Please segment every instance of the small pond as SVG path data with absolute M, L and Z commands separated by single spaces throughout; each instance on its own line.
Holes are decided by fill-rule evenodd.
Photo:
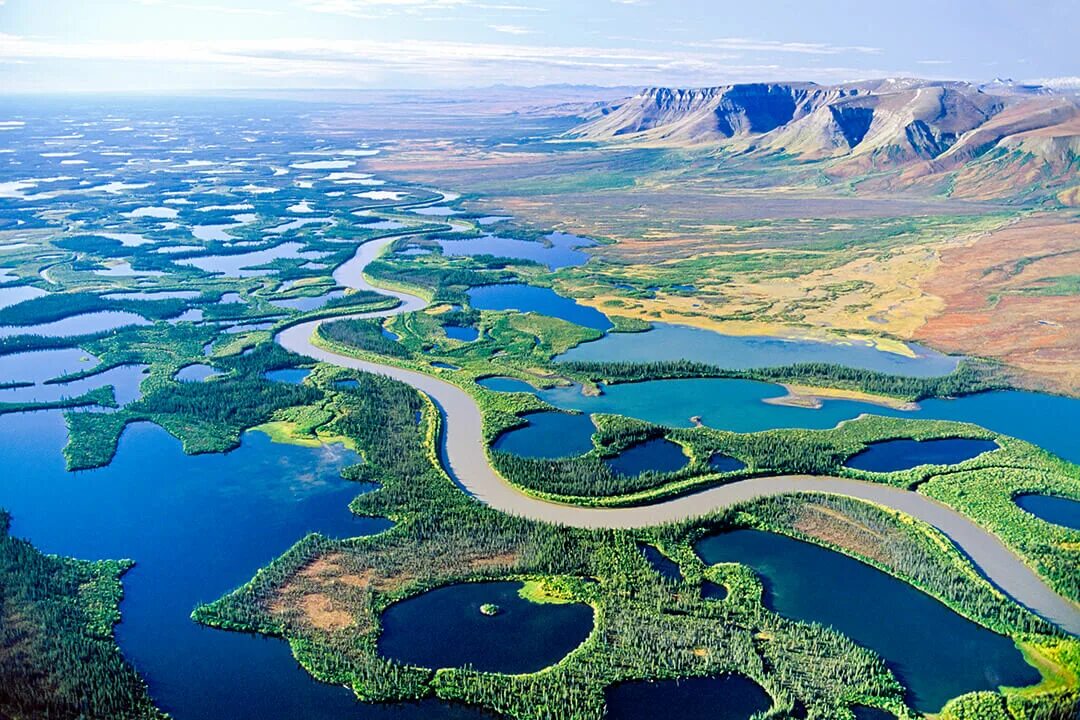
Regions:
M 714 678 L 696 678 L 660 681 L 636 681 L 617 684 L 606 691 L 607 717 L 613 720 L 635 720 L 649 718 L 677 718 L 681 720 L 747 720 L 755 714 L 764 712 L 772 706 L 771 698 L 758 684 L 742 676 L 726 675 Z
M 285 368 L 276 370 L 269 371 L 263 374 L 265 378 L 272 381 L 293 384 L 300 384 L 312 371 L 306 368 Z
M 927 594 L 868 565 L 837 552 L 777 534 L 752 530 L 738 530 L 708 537 L 697 544 L 696 550 L 706 563 L 736 562 L 748 565 L 765 578 L 768 606 L 786 617 L 830 625 L 862 645 L 879 653 L 910 691 L 909 701 L 921 712 L 936 712 L 950 699 L 966 692 L 994 689 L 1000 685 L 1023 686 L 1040 681 L 1038 670 L 1026 663 L 1013 641 L 983 628 L 957 614 Z
M 488 285 L 471 288 L 467 293 L 472 307 L 482 310 L 516 310 L 522 312 L 532 312 L 562 319 L 575 324 L 605 332 L 613 327 L 611 321 L 600 311 L 578 304 L 573 300 L 559 295 L 551 289 L 524 284 L 515 284 Z
M 1080 530 L 1080 501 L 1058 496 L 1029 493 L 1017 496 L 1015 500 L 1020 508 L 1047 522 L 1077 530 Z
M 479 338 L 479 331 L 476 327 L 446 325 L 443 329 L 448 338 L 464 342 L 472 342 Z
M 654 438 L 644 442 L 630 446 L 614 457 L 605 460 L 606 465 L 616 474 L 628 477 L 634 477 L 645 472 L 667 473 L 680 470 L 689 464 L 689 460 L 680 445 L 664 438 Z
M 593 448 L 591 437 L 596 428 L 588 415 L 556 412 L 534 412 L 521 416 L 529 423 L 523 427 L 513 429 L 498 436 L 492 445 L 493 449 L 512 453 L 523 457 L 542 458 L 552 458 L 579 455 L 589 451 Z
M 217 369 L 207 364 L 190 364 L 179 369 L 174 376 L 174 379 L 181 382 L 201 382 L 219 373 Z
M 723 585 L 706 580 L 703 580 L 701 590 L 701 597 L 706 600 L 721 601 L 727 598 L 728 594 L 728 589 Z
M 994 441 L 982 439 L 956 438 L 944 438 L 917 441 L 910 439 L 899 439 L 873 443 L 846 461 L 845 466 L 855 469 L 878 472 L 892 472 L 910 469 L 922 465 L 951 465 L 960 463 L 999 448 Z
M 482 582 L 460 584 L 439 588 L 391 605 L 382 615 L 383 631 L 379 640 L 380 653 L 406 664 L 431 668 L 473 666 L 476 670 L 516 674 L 534 672 L 558 662 L 586 639 L 593 626 L 593 608 L 582 604 L 533 603 L 520 596 L 521 582 Z M 495 615 L 487 615 L 480 611 L 484 604 L 494 604 L 499 608 Z
M 656 573 L 666 580 L 673 582 L 680 582 L 683 578 L 680 568 L 678 564 L 661 553 L 658 549 L 651 545 L 645 544 L 639 544 L 639 550 Z
M 478 385 L 492 391 L 501 392 L 524 392 L 531 393 L 536 390 L 529 383 L 515 378 L 500 376 L 490 376 L 492 377 L 481 378 L 476 381 Z
M 720 472 L 731 472 L 743 469 L 746 467 L 745 463 L 733 457 L 720 453 L 715 453 L 709 458 L 708 467 L 713 470 Z

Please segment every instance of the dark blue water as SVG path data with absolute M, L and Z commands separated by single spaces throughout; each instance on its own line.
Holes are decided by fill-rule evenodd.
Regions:
M 719 453 L 715 453 L 709 458 L 708 465 L 710 469 L 720 472 L 731 472 L 743 469 L 746 467 L 745 463 L 735 458 Z
M 650 471 L 659 473 L 672 472 L 682 469 L 689 463 L 689 459 L 685 454 L 680 445 L 664 438 L 654 438 L 627 448 L 614 457 L 604 461 L 614 473 L 628 477 L 634 477 L 644 472 Z
M 741 676 L 727 675 L 716 678 L 697 678 L 663 681 L 637 681 L 618 684 L 606 690 L 607 716 L 613 720 L 625 720 L 641 718 L 677 718 L 681 720 L 748 720 L 752 715 L 768 710 L 772 704 L 771 697 L 753 681 Z
M 449 370 L 454 371 L 460 369 L 459 367 L 445 362 L 435 361 L 431 362 L 431 366 L 436 368 Z
M 683 578 L 679 565 L 675 562 L 665 556 L 656 548 L 650 545 L 644 544 L 639 544 L 639 549 L 652 568 L 662 577 L 667 580 L 674 582 L 680 582 Z
M 1039 671 L 1027 664 L 1012 641 L 966 620 L 926 594 L 870 566 L 839 553 L 773 533 L 749 530 L 739 530 L 709 537 L 698 543 L 695 549 L 706 563 L 737 562 L 751 566 L 766 579 L 768 606 L 786 617 L 829 625 L 880 654 L 910 691 L 909 700 L 921 712 L 935 712 L 954 696 L 973 691 L 994 689 L 1001 685 L 1023 686 L 1039 682 Z
M 558 662 L 586 639 L 593 626 L 593 608 L 582 604 L 537 604 L 521 598 L 518 592 L 523 584 L 516 582 L 460 583 L 436 589 L 392 605 L 382 615 L 383 630 L 379 640 L 379 651 L 386 656 L 407 664 L 431 668 L 472 666 L 479 671 L 518 673 L 534 672 Z M 491 603 L 500 608 L 496 615 L 490 616 L 480 612 L 480 606 Z
M 185 366 L 178 370 L 174 376 L 175 380 L 183 382 L 201 382 L 218 373 L 215 367 L 205 364 L 193 364 Z
M 917 441 L 909 439 L 892 440 L 870 444 L 866 449 L 848 459 L 844 465 L 854 469 L 878 472 L 892 472 L 910 469 L 922 465 L 951 465 L 960 463 L 984 453 L 999 449 L 998 444 L 991 440 L 960 438 L 946 438 Z
M 706 600 L 720 601 L 725 600 L 729 593 L 725 586 L 706 580 L 702 581 L 701 597 Z
M 681 379 L 607 385 L 599 396 L 585 396 L 576 388 L 559 387 L 534 391 L 538 397 L 559 408 L 594 413 L 620 414 L 671 427 L 690 427 L 692 416 L 698 416 L 704 424 L 717 429 L 746 432 L 777 428 L 825 429 L 864 413 L 906 418 L 948 420 L 973 423 L 994 431 L 1026 440 L 1073 462 L 1080 462 L 1080 443 L 1076 443 L 1075 428 L 1080 427 L 1080 399 L 1023 391 L 994 391 L 952 399 L 921 400 L 918 411 L 904 411 L 864 402 L 825 399 L 820 409 L 768 404 L 762 400 L 786 395 L 786 390 L 778 385 L 746 380 L 716 379 Z
M 314 448 L 277 444 L 255 431 L 245 434 L 241 448 L 227 454 L 183 455 L 179 442 L 154 425 L 136 424 L 123 434 L 115 461 L 108 468 L 75 474 L 65 472 L 61 452 L 67 432 L 59 412 L 0 416 L 0 505 L 14 513 L 12 534 L 29 539 L 43 551 L 85 558 L 134 558 L 138 564 L 124 579 L 123 621 L 116 630 L 121 649 L 149 681 L 152 697 L 178 720 L 297 720 L 453 718 L 482 716 L 471 709 L 432 703 L 384 707 L 357 704 L 348 689 L 317 683 L 299 667 L 282 641 L 200 627 L 188 618 L 196 604 L 215 599 L 243 582 L 307 533 L 315 530 L 334 537 L 365 535 L 390 527 L 389 521 L 354 517 L 346 508 L 350 500 L 368 487 L 341 480 L 340 469 L 359 460 L 357 455 L 336 445 Z
M 1048 522 L 1080 531 L 1080 501 L 1052 495 L 1032 494 L 1023 494 L 1016 498 L 1017 505 L 1024 510 Z
M 476 340 L 479 336 L 478 328 L 466 326 L 448 326 L 443 327 L 445 334 L 452 339 L 464 342 L 471 342 Z
M 876 708 L 861 706 L 853 706 L 852 710 L 856 720 L 896 720 L 896 716 L 886 711 Z
M 311 373 L 311 369 L 301 368 L 285 368 L 264 373 L 264 377 L 273 381 L 294 384 L 300 384 Z
M 596 245 L 595 241 L 577 236 L 563 233 L 554 233 L 546 237 L 550 245 L 540 241 L 529 241 L 488 235 L 483 237 L 456 240 L 442 239 L 438 241 L 445 255 L 456 256 L 490 255 L 509 258 L 531 260 L 545 265 L 552 270 L 563 267 L 583 265 L 589 259 L 589 255 L 578 248 Z
M 592 308 L 580 305 L 571 299 L 560 296 L 551 289 L 522 284 L 504 284 L 502 285 L 488 285 L 471 288 L 467 293 L 473 308 L 484 310 L 515 310 L 523 312 L 532 312 L 562 319 L 575 324 L 605 332 L 613 327 L 611 321 L 602 313 Z
M 477 380 L 477 384 L 487 389 L 498 392 L 534 392 L 535 389 L 527 382 L 510 377 L 492 376 Z
M 826 362 L 908 376 L 933 376 L 947 374 L 955 368 L 959 360 L 916 345 L 909 345 L 916 358 L 878 350 L 863 341 L 846 344 L 787 339 L 765 336 L 733 336 L 687 326 L 656 323 L 652 330 L 642 333 L 614 333 L 596 341 L 582 344 L 559 356 L 556 360 L 607 361 L 634 361 L 689 360 L 734 369 L 775 366 L 807 362 Z
M 513 453 L 524 457 L 543 458 L 552 458 L 572 456 L 584 454 L 593 448 L 591 437 L 595 428 L 589 416 L 555 412 L 533 412 L 522 417 L 529 422 L 526 426 L 503 433 L 491 444 L 494 449 Z

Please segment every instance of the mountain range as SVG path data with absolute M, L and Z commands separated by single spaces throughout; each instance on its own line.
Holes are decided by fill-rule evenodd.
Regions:
M 582 140 L 671 146 L 710 147 L 743 154 L 778 157 L 814 163 L 818 170 L 834 178 L 868 178 L 872 187 L 922 186 L 932 191 L 979 198 L 1049 196 L 1066 205 L 1080 204 L 1080 99 L 1076 94 L 1001 80 L 982 84 L 911 79 L 886 79 L 831 85 L 808 83 L 753 83 L 689 89 L 654 87 L 616 102 L 598 103 L 583 114 L 584 122 L 568 133 Z

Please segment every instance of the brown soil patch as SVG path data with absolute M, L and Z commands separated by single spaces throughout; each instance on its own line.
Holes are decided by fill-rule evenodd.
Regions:
M 985 235 L 970 244 L 942 251 L 942 261 L 922 289 L 943 299 L 945 308 L 916 331 L 915 338 L 943 350 L 998 358 L 1025 371 L 1050 388 L 1075 394 L 1080 392 L 1080 333 L 1075 332 L 1080 318 L 1080 298 L 1070 294 L 1052 279 L 1080 275 L 1080 223 L 1074 218 L 1055 214 L 1032 217 Z
M 305 595 L 301 598 L 299 605 L 308 623 L 315 628 L 327 631 L 335 631 L 353 626 L 355 621 L 352 615 L 347 611 L 336 606 L 335 602 L 327 595 L 317 593 Z
M 519 561 L 519 555 L 515 552 L 510 551 L 491 556 L 472 557 L 468 561 L 469 568 L 473 570 L 479 570 L 496 567 L 512 567 Z
M 888 564 L 888 555 L 883 546 L 887 539 L 884 535 L 875 531 L 834 509 L 819 504 L 805 504 L 800 509 L 798 517 L 792 527 L 808 536 L 845 549 L 884 564 Z

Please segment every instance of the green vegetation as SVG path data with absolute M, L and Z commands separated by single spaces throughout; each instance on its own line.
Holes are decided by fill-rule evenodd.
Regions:
M 559 368 L 593 382 L 615 383 L 678 378 L 726 378 L 745 379 L 857 391 L 910 401 L 916 401 L 933 397 L 955 397 L 984 391 L 1012 387 L 1002 367 L 986 361 L 965 359 L 948 375 L 932 377 L 913 377 L 896 375 L 826 363 L 800 363 L 777 367 L 737 370 L 687 361 L 677 361 L 645 363 L 572 361 L 558 364 Z
M 906 517 L 858 501 L 832 498 L 784 498 L 751 504 L 693 523 L 641 531 L 589 531 L 554 527 L 502 515 L 461 494 L 435 464 L 439 415 L 423 397 L 387 378 L 323 368 L 312 379 L 328 396 L 333 417 L 321 431 L 352 438 L 369 462 L 348 470 L 351 478 L 379 482 L 380 488 L 353 501 L 354 513 L 392 517 L 396 526 L 380 535 L 339 541 L 312 534 L 258 573 L 246 586 L 194 612 L 198 621 L 229 629 L 263 632 L 288 638 L 299 661 L 321 680 L 349 685 L 365 700 L 390 700 L 432 696 L 477 704 L 517 718 L 601 718 L 604 688 L 622 680 L 744 673 L 768 690 L 780 715 L 804 707 L 810 716 L 847 718 L 850 704 L 872 705 L 909 718 L 901 688 L 881 660 L 825 627 L 784 619 L 764 607 L 760 579 L 739 565 L 704 566 L 690 547 L 701 535 L 737 527 L 759 527 L 789 532 L 806 507 L 820 506 L 848 519 L 850 542 L 829 545 L 860 556 L 868 534 L 889 533 L 889 556 L 867 559 L 918 586 L 985 626 L 1023 639 L 1026 644 L 1069 668 L 1075 664 L 1063 650 L 1076 646 L 1042 621 L 999 595 L 937 532 Z M 495 578 L 525 580 L 549 594 L 594 606 L 597 627 L 582 646 L 544 672 L 517 677 L 466 670 L 404 667 L 378 655 L 377 646 L 380 613 L 392 602 L 450 583 Z M 652 543 L 680 565 L 684 580 L 674 583 L 660 579 L 637 548 L 640 542 Z M 726 586 L 731 594 L 722 602 L 700 600 L 700 583 L 707 577 Z M 1068 701 L 1066 689 L 1045 687 L 1035 694 L 1047 706 Z M 345 377 L 356 379 L 360 387 L 335 393 L 333 383 Z M 320 608 L 345 608 L 343 615 L 320 612 Z M 411 421 L 416 409 L 424 412 L 420 426 Z M 813 534 L 801 533 L 807 540 L 826 542 Z M 1013 704 L 1013 691 L 999 697 Z
M 113 626 L 120 618 L 118 606 L 122 595 L 120 576 L 133 565 L 130 561 L 85 561 L 42 554 L 27 542 L 8 535 L 9 516 L 0 509 L 0 645 L 0 716 L 7 718 L 50 718 L 78 720 L 138 720 L 163 717 L 151 704 L 144 683 L 119 652 L 113 637 Z

